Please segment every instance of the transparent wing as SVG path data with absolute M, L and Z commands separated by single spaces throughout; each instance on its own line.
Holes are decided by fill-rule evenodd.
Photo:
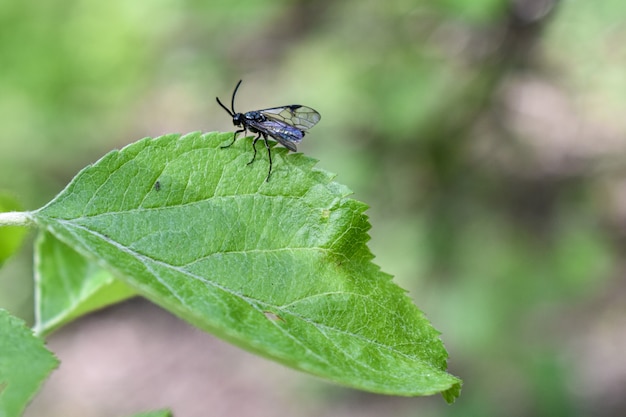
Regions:
M 313 109 L 305 106 L 297 105 L 287 105 L 289 106 L 284 106 L 260 110 L 258 112 L 262 113 L 267 118 L 284 123 L 297 128 L 304 132 L 312 127 L 319 122 L 321 117 L 319 113 Z

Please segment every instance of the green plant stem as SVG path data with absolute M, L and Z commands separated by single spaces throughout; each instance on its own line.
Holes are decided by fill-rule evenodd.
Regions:
M 30 213 L 31 212 L 4 212 L 0 214 L 0 226 L 28 226 L 32 223 L 32 219 Z

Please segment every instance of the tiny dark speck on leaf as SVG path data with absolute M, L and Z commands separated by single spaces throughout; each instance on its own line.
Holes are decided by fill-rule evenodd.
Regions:
M 160 181 L 156 181 L 154 185 L 154 188 L 156 192 L 160 191 L 161 187 Z

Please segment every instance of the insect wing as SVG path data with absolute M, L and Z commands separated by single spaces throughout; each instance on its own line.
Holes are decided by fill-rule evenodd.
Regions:
M 262 122 L 254 120 L 247 120 L 246 122 L 249 127 L 263 134 L 269 135 L 291 151 L 297 151 L 296 144 L 300 142 L 304 136 L 304 132 L 297 128 L 289 125 L 281 121 L 269 119 Z
M 284 106 L 260 110 L 259 113 L 263 114 L 266 118 L 274 120 L 294 127 L 304 132 L 306 131 L 318 123 L 321 117 L 319 113 L 313 109 L 305 106 L 297 105 L 287 105 L 289 106 Z

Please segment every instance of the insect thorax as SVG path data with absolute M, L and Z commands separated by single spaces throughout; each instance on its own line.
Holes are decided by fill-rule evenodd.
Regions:
M 253 121 L 259 123 L 265 122 L 267 119 L 261 112 L 257 111 L 252 111 L 245 113 L 245 119 L 249 121 Z

